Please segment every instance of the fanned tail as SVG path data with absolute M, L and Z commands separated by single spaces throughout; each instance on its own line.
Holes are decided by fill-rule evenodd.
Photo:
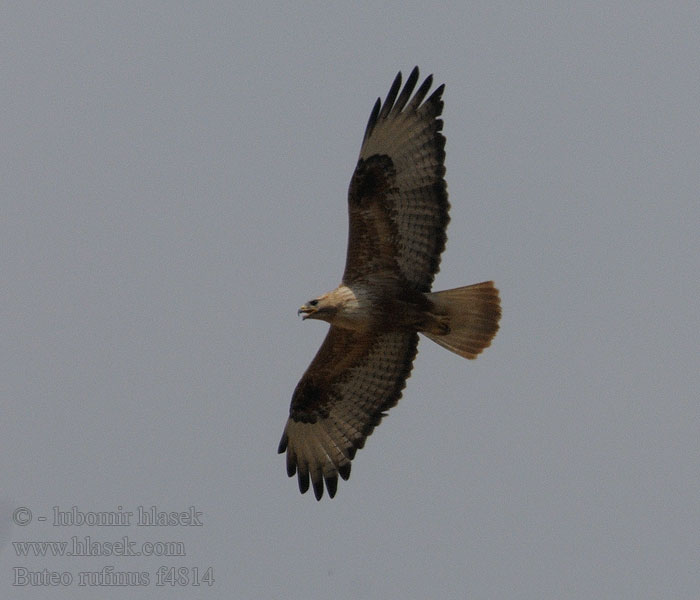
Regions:
M 465 358 L 473 359 L 487 347 L 489 346 L 499 327 L 498 323 L 501 313 L 499 294 L 492 281 L 488 281 L 468 286 L 426 294 L 426 297 L 435 305 L 434 314 L 448 317 L 449 333 L 443 334 L 421 332 L 439 345 Z

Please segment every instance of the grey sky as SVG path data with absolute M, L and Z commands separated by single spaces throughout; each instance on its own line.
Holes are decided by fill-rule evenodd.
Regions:
M 9 598 L 418 598 L 433 597 L 575 599 L 697 598 L 700 587 L 700 414 L 698 402 L 700 118 L 700 9 L 696 3 L 447 3 L 431 9 L 424 3 L 170 3 L 5 3 L 0 21 L 2 257 L 0 496 L 0 587 Z M 301 495 L 276 452 L 293 388 L 324 337 L 326 326 L 297 319 L 299 304 L 339 283 L 345 254 L 347 187 L 371 107 L 401 69 L 406 75 L 415 64 L 446 86 L 444 118 L 452 222 L 436 290 L 493 278 L 501 291 L 504 312 L 499 335 L 478 361 L 467 362 L 424 339 L 403 399 L 357 454 L 351 478 L 331 501 Z M 87 534 L 96 540 L 185 541 L 186 557 L 18 557 L 11 541 L 66 541 Z M 35 520 L 61 510 L 112 511 L 153 505 L 167 511 L 202 510 L 203 527 L 58 527 Z M 13 570 L 98 571 L 106 566 L 152 574 L 149 586 L 118 588 L 28 586 L 12 589 Z M 160 565 L 214 568 L 214 586 L 158 587 L 154 575 Z M 35 519 L 24 527 L 10 524 L 10 512 L 26 505 Z

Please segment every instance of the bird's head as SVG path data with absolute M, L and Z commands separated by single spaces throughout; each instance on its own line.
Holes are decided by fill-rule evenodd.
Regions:
M 303 320 L 308 319 L 306 318 L 324 320 L 330 322 L 337 310 L 337 306 L 335 300 L 329 292 L 309 301 L 299 308 L 298 313 L 299 314 L 303 315 Z

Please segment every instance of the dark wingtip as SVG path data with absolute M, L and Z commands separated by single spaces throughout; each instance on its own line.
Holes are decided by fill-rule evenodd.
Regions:
M 312 482 L 313 486 L 314 495 L 317 501 L 321 499 L 323 495 L 324 489 L 323 479 L 319 477 L 320 478 L 314 478 Z
M 309 476 L 308 472 L 303 472 L 299 469 L 298 475 L 298 479 L 299 489 L 302 494 L 306 493 L 309 488 Z
M 370 136 L 378 121 L 385 119 L 393 112 L 401 112 L 410 101 L 410 107 L 414 110 L 418 109 L 433 83 L 433 74 L 428 75 L 411 99 L 411 95 L 419 78 L 419 67 L 415 65 L 406 81 L 399 95 L 402 81 L 402 72 L 398 72 L 383 103 L 379 97 L 375 103 L 366 127 L 363 142 Z M 442 109 L 441 96 L 445 87 L 442 83 L 430 96 L 428 103 L 436 107 L 435 112 L 438 116 Z
M 405 107 L 408 102 L 418 80 L 419 74 L 419 70 L 417 66 L 412 70 L 398 98 L 395 102 L 392 112 L 397 113 L 401 112 Z
M 295 461 L 291 455 L 292 454 L 288 454 L 287 457 L 286 463 L 286 467 L 287 475 L 290 477 L 294 476 L 297 470 Z
M 415 93 L 411 102 L 412 109 L 417 109 L 423 101 L 429 90 L 432 85 L 433 79 L 433 75 L 431 74 L 426 78 Z
M 351 469 L 351 463 L 349 462 L 346 464 L 342 465 L 338 467 L 338 472 L 340 475 L 342 479 L 347 481 L 350 475 Z M 337 480 L 336 483 L 337 485 Z
M 430 104 L 436 106 L 436 111 L 435 116 L 441 115 L 444 104 L 442 100 L 442 95 L 445 89 L 445 84 L 441 84 L 438 88 L 436 88 L 426 102 L 426 104 Z
M 402 73 L 399 71 L 394 80 L 387 95 L 382 109 L 379 115 L 378 119 L 385 119 L 390 112 L 393 106 L 401 86 L 402 78 Z
M 333 475 L 334 476 L 329 476 L 325 478 L 325 482 L 329 497 L 333 499 L 336 493 L 338 481 L 337 476 Z
M 279 443 L 277 453 L 278 451 L 278 454 L 284 453 L 287 448 L 288 442 L 288 437 L 285 431 L 282 435 L 281 439 Z
M 373 129 L 376 124 L 379 114 L 381 107 L 381 99 L 378 97 L 375 103 L 371 114 L 367 124 L 364 136 L 364 140 L 369 136 Z

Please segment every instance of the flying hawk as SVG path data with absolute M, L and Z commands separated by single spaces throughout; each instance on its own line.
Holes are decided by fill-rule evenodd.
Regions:
M 338 475 L 347 481 L 354 455 L 391 407 L 398 402 L 417 354 L 418 332 L 460 356 L 472 359 L 488 346 L 498 329 L 500 310 L 498 291 L 490 281 L 440 292 L 430 292 L 445 245 L 449 206 L 445 181 L 443 121 L 437 117 L 442 113 L 444 84 L 440 86 L 424 101 L 432 84 L 431 74 L 413 94 L 420 73 L 415 67 L 401 90 L 401 72 L 397 75 L 383 104 L 377 99 L 366 128 L 358 162 L 349 186 L 349 236 L 345 269 L 340 286 L 306 303 L 299 310 L 304 319 L 321 319 L 331 324 L 327 336 L 293 393 L 289 417 L 277 452 L 286 452 L 287 475 L 298 474 L 299 490 L 305 494 L 311 481 L 317 501 L 323 496 L 324 482 L 330 497 L 336 494 Z

